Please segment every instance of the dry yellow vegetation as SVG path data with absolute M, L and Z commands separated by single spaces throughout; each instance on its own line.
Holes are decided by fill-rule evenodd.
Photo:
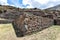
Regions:
M 54 26 L 54 25 L 49 28 L 43 30 L 39 32 L 35 33 L 31 35 L 27 35 L 23 37 L 16 37 L 12 24 L 0 24 L 0 40 L 60 40 L 60 26 L 56 26 L 58 25 Z

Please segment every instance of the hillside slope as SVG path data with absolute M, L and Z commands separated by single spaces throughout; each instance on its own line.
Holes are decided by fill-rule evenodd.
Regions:
M 51 10 L 60 10 L 60 5 L 56 5 L 56 6 L 48 8 L 46 9 Z

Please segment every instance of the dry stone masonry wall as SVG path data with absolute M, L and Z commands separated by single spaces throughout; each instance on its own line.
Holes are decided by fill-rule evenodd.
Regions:
M 53 26 L 53 20 L 48 18 L 45 18 L 40 16 L 36 16 L 32 14 L 24 14 L 19 16 L 21 17 L 15 20 L 13 25 L 17 24 L 18 25 L 14 26 L 15 31 L 18 37 L 19 36 L 29 34 L 33 34 L 31 33 L 36 32 L 42 30 L 51 26 L 52 24 Z

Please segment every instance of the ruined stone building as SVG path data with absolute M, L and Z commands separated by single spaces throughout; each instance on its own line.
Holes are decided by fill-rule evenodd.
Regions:
M 24 13 L 22 14 L 16 19 L 14 20 L 12 24 L 13 24 L 13 26 L 15 29 L 15 31 L 18 37 L 23 35 L 30 34 L 34 32 L 40 31 L 53 25 L 54 23 L 53 24 L 53 19 L 47 17 L 43 17 L 45 16 L 45 13 L 42 11 L 38 9 L 30 9 L 26 10 L 20 10 L 21 13 Z
M 34 32 L 40 31 L 53 25 L 60 25 L 60 11 L 57 11 L 57 10 L 49 10 L 49 11 L 48 10 L 47 11 L 43 11 L 44 10 L 36 9 L 36 8 L 33 8 L 33 9 L 20 9 L 20 8 L 15 9 L 17 8 L 7 7 L 7 9 L 6 9 L 6 7 L 5 8 L 2 7 L 2 11 L 0 10 L 0 18 L 5 18 L 5 19 L 9 19 L 7 21 L 0 21 L 0 23 L 7 22 L 7 21 L 11 22 L 13 26 L 14 29 L 17 36 L 17 37 L 23 36 L 28 34 L 32 34 Z M 5 9 L 3 10 L 3 9 Z M 7 9 L 8 9 L 8 10 Z
M 54 20 L 54 25 L 60 25 L 60 11 L 56 10 L 48 10 L 50 11 L 46 10 L 48 11 L 44 13 L 46 14 L 44 17 L 50 18 Z

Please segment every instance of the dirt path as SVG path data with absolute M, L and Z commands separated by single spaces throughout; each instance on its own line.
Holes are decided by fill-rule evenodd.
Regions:
M 60 40 L 60 32 L 57 36 L 56 40 Z

